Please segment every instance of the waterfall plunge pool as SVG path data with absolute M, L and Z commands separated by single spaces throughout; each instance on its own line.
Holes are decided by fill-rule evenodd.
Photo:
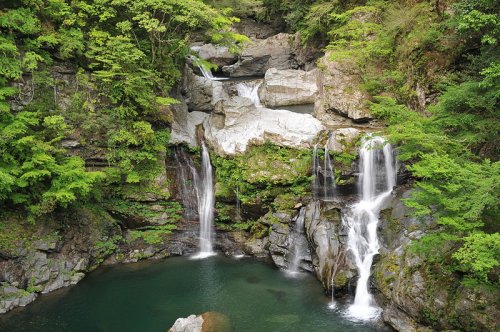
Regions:
M 167 331 L 177 318 L 210 311 L 221 312 L 229 318 L 233 331 L 388 331 L 379 323 L 353 323 L 342 317 L 343 305 L 338 305 L 338 312 L 328 308 L 329 300 L 318 281 L 310 273 L 293 278 L 287 277 L 286 273 L 266 264 L 248 258 L 232 259 L 219 255 L 202 260 L 191 260 L 185 257 L 177 257 L 155 262 L 151 261 L 103 267 L 89 274 L 78 285 L 41 296 L 32 304 L 25 308 L 17 309 L 0 317 L 0 331 L 6 332 L 13 331 L 96 331 L 142 331 Z

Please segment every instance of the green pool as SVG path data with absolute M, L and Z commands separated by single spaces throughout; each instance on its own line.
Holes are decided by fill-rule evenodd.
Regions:
M 308 273 L 294 278 L 268 265 L 249 259 L 231 259 L 219 255 L 202 260 L 192 260 L 180 257 L 159 261 L 104 267 L 90 274 L 76 286 L 39 297 L 33 304 L 0 317 L 0 331 L 87 331 L 142 331 L 167 331 L 177 318 L 208 311 L 217 311 L 228 316 L 234 331 L 381 331 L 386 329 L 378 323 L 353 323 L 342 317 L 342 305 L 336 311 L 328 308 L 329 298 L 325 296 L 319 282 Z

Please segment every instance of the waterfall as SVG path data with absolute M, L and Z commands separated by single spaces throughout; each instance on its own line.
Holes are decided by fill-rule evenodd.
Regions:
M 257 81 L 250 81 L 246 82 L 241 82 L 236 85 L 236 88 L 239 96 L 248 98 L 252 100 L 256 107 L 262 107 L 258 93 L 258 89 L 261 84 L 261 82 Z
M 333 173 L 333 169 L 331 160 L 328 148 L 328 142 L 325 146 L 324 151 L 324 182 L 323 186 L 324 194 L 323 200 L 329 201 L 333 200 L 333 195 L 332 191 L 335 189 L 335 179 Z
M 180 198 L 181 198 L 184 210 L 184 217 L 188 220 L 195 220 L 198 216 L 197 210 L 198 206 L 198 192 L 197 188 L 198 180 L 198 176 L 192 158 L 184 151 L 182 147 L 173 147 L 173 159 L 177 171 L 175 172 L 180 190 Z
M 200 225 L 200 252 L 193 258 L 203 258 L 214 255 L 212 244 L 212 227 L 214 216 L 214 202 L 215 200 L 213 186 L 213 176 L 212 167 L 210 161 L 210 157 L 206 145 L 202 142 L 201 170 L 201 174 L 198 178 L 197 188 L 198 192 L 198 210 Z
M 299 268 L 300 262 L 305 255 L 308 247 L 307 240 L 305 237 L 305 230 L 304 225 L 306 208 L 302 207 L 299 212 L 295 219 L 295 226 L 292 234 L 291 239 L 292 240 L 290 245 L 293 249 L 291 259 L 288 266 L 288 273 L 295 273 L 299 272 Z
M 368 289 L 368 284 L 373 257 L 378 253 L 380 247 L 377 235 L 377 226 L 379 219 L 379 212 L 390 195 L 396 182 L 396 168 L 393 159 L 393 149 L 382 137 L 369 137 L 365 139 L 359 152 L 360 158 L 360 174 L 358 182 L 361 194 L 359 202 L 355 203 L 343 217 L 343 222 L 349 227 L 348 238 L 348 248 L 353 255 L 358 272 L 358 279 L 354 302 L 348 309 L 348 315 L 355 319 L 366 320 L 377 318 L 381 311 L 376 305 Z
M 320 199 L 326 201 L 331 201 L 334 199 L 336 183 L 333 171 L 333 167 L 331 158 L 329 152 L 327 143 L 324 148 L 324 155 L 323 166 L 321 166 L 321 162 L 318 153 L 317 145 L 314 146 L 313 153 L 313 169 L 312 169 L 314 177 L 313 178 L 312 189 L 315 199 Z

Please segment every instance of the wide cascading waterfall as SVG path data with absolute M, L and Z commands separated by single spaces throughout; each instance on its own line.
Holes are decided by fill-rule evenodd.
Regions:
M 196 258 L 204 258 L 210 256 L 215 255 L 212 245 L 212 228 L 214 216 L 214 206 L 215 200 L 213 186 L 213 173 L 208 150 L 205 144 L 202 142 L 201 169 L 201 174 L 198 178 L 197 188 L 198 190 L 198 211 L 200 223 L 200 250 L 198 254 L 193 257 Z
M 295 226 L 291 238 L 291 242 L 290 244 L 292 248 L 291 252 L 291 256 L 289 262 L 287 271 L 290 273 L 295 273 L 299 272 L 300 263 L 303 258 L 304 257 L 308 247 L 307 240 L 305 236 L 305 214 L 306 210 L 304 206 L 299 212 L 295 219 Z
M 368 289 L 368 285 L 373 258 L 379 251 L 380 247 L 377 234 L 377 226 L 379 219 L 379 212 L 390 196 L 396 181 L 396 169 L 393 157 L 393 149 L 382 137 L 369 137 L 365 139 L 359 152 L 360 158 L 360 174 L 359 178 L 360 198 L 359 202 L 350 207 L 349 211 L 343 216 L 343 222 L 349 227 L 348 238 L 348 248 L 353 255 L 358 272 L 358 279 L 354 302 L 349 308 L 347 314 L 354 319 L 365 320 L 375 319 L 380 315 L 380 309 L 376 305 Z
M 261 85 L 261 82 L 257 81 L 249 81 L 247 82 L 241 82 L 236 85 L 236 88 L 239 96 L 244 97 L 251 99 L 255 106 L 258 107 L 262 107 L 258 93 L 259 86 Z

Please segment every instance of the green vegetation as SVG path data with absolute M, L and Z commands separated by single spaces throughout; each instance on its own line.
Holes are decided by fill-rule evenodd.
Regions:
M 250 204 L 261 203 L 268 204 L 273 201 L 275 197 L 282 193 L 288 192 L 298 196 L 304 195 L 310 184 L 309 170 L 312 156 L 309 150 L 299 150 L 276 146 L 270 143 L 259 146 L 253 146 L 243 155 L 238 155 L 232 158 L 224 158 L 216 156 L 212 160 L 215 167 L 215 173 L 217 180 L 216 195 L 220 197 L 235 198 L 237 187 L 240 201 L 244 204 Z
M 265 16 L 282 15 L 291 30 L 300 32 L 304 42 L 321 40 L 326 47 L 328 58 L 359 74 L 363 89 L 374 97 L 368 102 L 372 112 L 388 122 L 387 134 L 391 142 L 399 146 L 399 159 L 405 162 L 416 180 L 413 196 L 405 201 L 417 217 L 434 220 L 432 231 L 414 245 L 414 250 L 427 257 L 428 261 L 442 266 L 449 271 L 462 273 L 465 280 L 474 279 L 486 283 L 497 283 L 500 254 L 498 231 L 498 210 L 500 171 L 498 156 L 500 70 L 499 61 L 500 6 L 497 1 L 486 0 L 410 1 L 404 0 L 328 1 L 265 0 Z
M 0 12 L 0 204 L 4 208 L 26 207 L 30 212 L 31 219 L 89 197 L 97 197 L 103 194 L 117 196 L 126 194 L 123 190 L 133 185 L 139 191 L 160 172 L 157 161 L 168 141 L 168 106 L 176 102 L 169 95 L 170 90 L 180 77 L 180 69 L 189 50 L 191 36 L 227 46 L 234 51 L 245 38 L 230 31 L 230 25 L 238 19 L 229 17 L 199 0 L 133 0 L 105 1 L 85 0 L 72 1 L 56 0 L 24 0 L 7 4 Z M 100 172 L 88 170 L 81 157 L 69 155 L 60 142 L 68 138 L 75 140 L 85 148 L 98 150 L 108 166 Z M 75 80 L 60 79 L 61 72 L 72 72 Z M 94 190 L 98 182 L 105 190 Z

